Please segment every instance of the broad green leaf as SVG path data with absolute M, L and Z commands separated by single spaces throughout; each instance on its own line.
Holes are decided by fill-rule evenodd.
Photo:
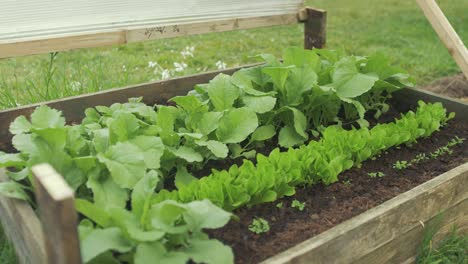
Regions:
M 214 140 L 202 141 L 198 140 L 200 141 L 196 141 L 195 143 L 200 146 L 206 146 L 216 157 L 221 158 L 226 158 L 228 154 L 229 150 L 226 144 Z
M 185 254 L 181 252 L 177 252 L 173 251 L 172 252 L 168 252 L 165 247 L 161 242 L 156 242 L 152 243 L 143 243 L 138 245 L 136 251 L 134 260 L 136 264 L 142 264 L 155 263 L 156 260 L 158 263 L 171 264 L 185 264 L 189 261 L 189 257 Z
M 108 148 L 105 154 L 99 153 L 98 156 L 99 161 L 105 164 L 109 171 L 114 181 L 122 188 L 133 188 L 136 183 L 145 175 L 146 169 L 143 151 L 138 147 L 128 142 L 121 143 L 120 142 Z
M 166 200 L 164 201 L 153 205 L 150 211 L 151 221 L 152 226 L 156 229 L 163 230 L 168 233 L 173 234 L 179 234 L 187 232 L 190 228 L 186 225 L 182 224 L 177 225 L 186 210 L 187 210 L 185 205 L 172 200 Z
M 25 116 L 18 116 L 10 125 L 9 130 L 11 134 L 15 135 L 23 133 L 29 132 L 32 127 L 31 123 L 29 122 Z
M 304 93 L 311 91 L 313 86 L 317 85 L 318 77 L 316 73 L 309 66 L 304 68 L 298 68 L 292 69 L 288 79 L 285 86 L 285 100 L 284 100 L 287 105 L 297 105 L 303 102 L 304 98 Z
M 111 224 L 111 220 L 110 217 L 106 211 L 102 208 L 91 202 L 87 200 L 77 198 L 76 200 L 75 198 L 75 206 L 77 211 L 96 223 L 97 224 L 102 227 L 107 227 Z
M 94 203 L 101 208 L 106 209 L 117 207 L 118 208 L 125 208 L 128 197 L 128 191 L 120 187 L 115 183 L 111 177 L 108 176 L 103 179 L 95 179 L 94 177 L 90 177 L 87 182 L 87 186 L 93 191 L 93 195 Z
M 363 74 L 358 71 L 356 64 L 356 59 L 353 57 L 345 57 L 339 61 L 335 64 L 335 68 L 332 76 L 333 82 L 332 84 L 338 95 L 342 97 L 354 98 L 370 90 L 374 84 L 378 79 L 376 76 L 368 74 Z
M 60 150 L 64 149 L 65 146 L 67 141 L 67 130 L 64 128 L 47 128 L 37 129 L 33 128 L 32 131 L 34 134 L 38 135 L 47 142 L 47 143 L 51 148 L 55 149 Z
M 31 134 L 17 134 L 19 135 L 15 135 L 12 139 L 12 143 L 14 147 L 14 148 L 22 153 L 31 155 L 33 154 L 37 154 L 39 151 L 37 144 L 36 136 Z M 47 144 L 45 146 L 43 142 L 44 147 L 47 148 Z
M 292 112 L 293 116 L 292 120 L 294 121 L 293 126 L 297 134 L 298 134 L 303 137 L 304 141 L 305 140 L 309 137 L 308 136 L 306 132 L 307 126 L 307 119 L 303 113 L 297 109 L 292 107 L 285 107 Z
M 272 110 L 274 107 L 276 103 L 276 98 L 271 96 L 243 96 L 242 100 L 246 107 L 247 107 L 257 113 L 265 113 Z
M 186 146 L 182 146 L 177 149 L 173 150 L 172 151 L 173 154 L 178 157 L 185 160 L 190 163 L 203 161 L 203 159 L 202 155 L 192 148 Z
M 259 58 L 263 59 L 266 63 L 267 65 L 272 66 L 279 66 L 280 64 L 278 60 L 274 55 L 270 54 L 260 54 L 255 56 L 258 58 Z
M 127 210 L 122 208 L 113 208 L 109 210 L 109 215 L 111 216 L 113 224 L 118 227 L 123 233 L 123 235 L 129 238 L 138 242 L 149 242 L 156 241 L 162 238 L 165 234 L 165 232 L 161 230 L 144 230 L 140 222 L 134 214 Z
M 28 196 L 24 190 L 22 185 L 18 183 L 14 182 L 0 182 L 0 196 L 3 196 L 11 198 L 29 201 L 29 197 Z
M 78 168 L 71 165 L 68 167 L 66 171 L 61 172 L 64 178 L 70 187 L 75 191 L 83 184 L 86 182 L 86 176 L 84 172 Z
M 108 122 L 110 141 L 113 143 L 119 142 L 126 141 L 134 136 L 134 135 L 140 127 L 138 120 L 136 116 L 130 113 L 126 112 L 119 112 L 114 115 L 114 117 Z
M 193 181 L 198 180 L 198 179 L 188 172 L 185 166 L 178 166 L 175 178 L 175 184 L 177 188 L 181 188 L 183 186 L 188 184 Z
M 94 224 L 88 219 L 85 219 L 81 220 L 78 226 L 78 231 L 79 239 L 82 240 L 91 233 L 94 229 Z
M 97 229 L 88 234 L 84 240 L 80 242 L 81 247 L 81 251 L 82 257 L 84 262 L 88 262 L 99 255 L 109 250 L 116 251 L 122 253 L 128 252 L 132 249 L 133 245 L 127 240 L 123 237 L 121 231 L 117 228 L 113 227 L 111 228 L 101 229 Z
M 10 167 L 14 167 L 18 168 L 19 167 L 23 167 L 26 163 L 21 157 L 21 155 L 16 153 L 17 154 L 8 154 L 0 151 L 0 167 L 5 167 L 3 168 Z
M 165 147 L 162 141 L 159 137 L 149 136 L 138 136 L 129 141 L 139 147 L 143 152 L 146 167 L 150 169 L 158 169 L 160 166 L 160 160 L 164 152 Z
M 107 251 L 97 256 L 88 262 L 86 263 L 89 264 L 120 264 L 121 262 L 115 258 L 112 252 L 111 251 Z
M 45 105 L 42 105 L 35 109 L 35 110 L 31 115 L 31 122 L 33 127 L 38 129 L 43 128 L 55 128 L 64 127 L 65 125 L 65 119 L 60 111 L 51 108 Z
M 215 239 L 201 239 L 193 238 L 189 240 L 190 246 L 184 251 L 193 261 L 197 263 L 216 264 L 220 263 L 227 264 L 234 264 L 234 255 L 231 248 L 225 245 L 219 241 Z
M 185 111 L 191 112 L 195 112 L 201 110 L 205 113 L 208 109 L 206 106 L 201 103 L 195 95 L 188 95 L 186 96 L 177 96 L 170 99 L 170 101 L 171 101 L 175 102 L 178 106 L 182 107 Z
M 197 122 L 197 127 L 203 135 L 207 135 L 209 134 L 218 128 L 219 122 L 223 114 L 222 112 L 206 112 L 208 113 L 203 113 L 198 123 Z
M 87 172 L 91 170 L 96 167 L 97 163 L 97 158 L 94 156 L 84 156 L 80 157 L 72 158 L 77 168 L 81 169 L 83 172 Z
M 290 126 L 286 126 L 281 129 L 279 135 L 279 145 L 286 148 L 292 147 L 299 144 L 303 143 L 305 139 L 300 135 L 298 134 L 294 128 Z
M 150 203 L 151 198 L 155 191 L 156 186 L 160 180 L 158 175 L 156 171 L 152 170 L 146 174 L 135 186 L 132 192 L 131 197 L 132 211 L 137 217 L 141 219 L 146 214 L 149 209 Z
M 222 227 L 228 223 L 230 219 L 232 214 L 231 214 L 216 206 L 207 199 L 200 201 L 195 201 L 185 204 L 186 210 L 184 214 L 184 218 L 187 224 L 190 225 L 191 230 L 200 230 L 205 228 L 210 229 L 214 229 Z
M 232 108 L 233 104 L 240 94 L 239 89 L 231 83 L 231 77 L 227 75 L 223 74 L 218 74 L 214 79 L 209 82 L 208 89 L 208 94 L 212 104 L 217 111 L 221 111 Z
M 245 108 L 241 108 L 235 109 L 225 114 L 220 120 L 218 129 L 216 131 L 217 138 L 224 143 L 237 143 L 242 141 L 246 139 L 258 126 L 258 120 L 257 115 L 251 109 Z
M 231 79 L 232 83 L 238 87 L 244 92 L 247 94 L 257 96 L 273 95 L 275 93 L 273 92 L 265 92 L 254 89 L 253 84 L 254 80 L 253 76 L 248 74 L 249 69 L 243 69 L 238 71 L 233 74 Z M 266 80 L 256 80 L 255 83 L 266 83 Z M 264 74 L 260 71 L 257 72 L 262 76 Z
M 175 107 L 171 106 L 158 106 L 158 108 L 157 125 L 164 131 L 174 131 L 174 125 L 175 121 L 179 115 L 179 109 Z
M 104 128 L 102 129 L 98 129 L 93 131 L 93 137 L 92 142 L 94 146 L 96 152 L 106 152 L 110 144 L 109 134 L 109 130 L 108 128 Z
M 269 76 L 270 76 L 275 86 L 277 86 L 282 92 L 284 89 L 284 87 L 291 70 L 295 67 L 293 66 L 282 66 L 280 67 L 264 67 L 262 71 Z
M 24 179 L 30 176 L 30 169 L 27 167 L 17 172 L 8 171 L 8 170 L 5 172 L 7 176 L 11 179 L 15 181 L 19 181 Z
M 272 125 L 267 125 L 259 127 L 258 127 L 252 135 L 251 141 L 262 141 L 267 140 L 273 137 L 276 133 L 275 127 Z
M 317 73 L 320 69 L 320 59 L 318 55 L 313 50 L 309 50 L 297 47 L 291 47 L 286 49 L 283 55 L 284 65 L 293 65 L 297 67 L 305 67 L 310 68 Z
M 236 74 L 241 74 L 247 76 L 252 82 L 261 87 L 264 87 L 271 79 L 269 76 L 263 73 L 263 68 L 266 66 L 256 66 L 258 67 L 254 67 L 242 69 L 235 73 L 234 76 L 238 75 Z M 249 89 L 248 87 L 244 87 L 249 91 L 248 93 L 252 95 L 267 95 L 265 94 L 259 94 L 253 89 Z M 234 79 L 234 83 L 238 84 L 239 83 L 235 80 Z

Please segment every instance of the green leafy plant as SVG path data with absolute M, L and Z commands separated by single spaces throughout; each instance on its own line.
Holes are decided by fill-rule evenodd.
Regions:
M 276 206 L 278 208 L 283 208 L 283 202 L 279 202 L 281 203 L 277 203 Z
M 396 161 L 393 165 L 392 167 L 397 170 L 402 170 L 408 168 L 411 164 L 406 161 L 402 160 L 404 161 Z
M 201 229 L 222 228 L 230 219 L 230 214 L 215 206 L 207 200 L 199 201 L 183 204 L 172 201 L 167 201 L 154 205 L 142 212 L 139 206 L 145 206 L 145 204 L 138 205 L 130 212 L 122 208 L 115 208 L 105 211 L 85 200 L 77 200 L 79 210 L 89 218 L 80 221 L 79 230 L 83 262 L 101 263 L 111 261 L 118 262 L 112 252 L 118 252 L 125 256 L 133 256 L 135 264 L 151 263 L 156 259 L 164 263 L 177 263 L 184 264 L 191 260 L 197 263 L 234 263 L 234 257 L 231 249 L 217 240 L 209 238 Z
M 299 211 L 303 211 L 305 207 L 305 202 L 301 202 L 295 199 L 294 199 L 291 204 L 291 207 L 294 208 L 298 209 Z
M 351 184 L 351 180 L 349 179 L 345 179 L 347 180 L 343 180 L 342 183 L 347 186 L 350 186 Z
M 248 229 L 252 232 L 258 234 L 260 234 L 268 232 L 270 229 L 269 222 L 266 220 L 262 218 L 255 218 L 249 226 Z
M 380 171 L 376 172 L 372 172 L 368 173 L 368 176 L 372 178 L 378 178 L 383 177 L 386 175 L 382 172 Z
M 410 143 L 421 137 L 427 137 L 437 130 L 454 115 L 447 115 L 446 111 L 441 104 L 427 104 L 420 102 L 416 112 L 409 112 L 393 123 L 379 124 L 371 129 L 366 128 L 346 130 L 336 126 L 325 128 L 319 141 L 311 141 L 306 145 L 283 152 L 276 149 L 271 152 L 268 157 L 260 154 L 256 158 L 256 166 L 251 160 L 245 160 L 241 166 L 233 165 L 228 170 L 214 171 L 209 175 L 173 191 L 162 190 L 153 197 L 152 202 L 156 203 L 169 199 L 185 202 L 206 198 L 210 200 L 217 205 L 229 211 L 244 205 L 252 205 L 273 201 L 284 196 L 292 196 L 295 192 L 295 187 L 299 185 L 309 185 L 321 182 L 329 184 L 337 181 L 340 173 L 392 147 L 406 143 Z

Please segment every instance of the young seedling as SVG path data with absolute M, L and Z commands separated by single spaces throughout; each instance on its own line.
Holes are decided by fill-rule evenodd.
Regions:
M 402 170 L 407 168 L 410 164 L 406 161 L 397 161 L 394 165 L 393 163 L 393 168 L 398 170 Z
M 291 206 L 291 207 L 296 208 L 300 211 L 303 211 L 305 207 L 305 203 L 303 202 L 301 202 L 297 200 L 293 200 Z
M 368 176 L 372 177 L 370 178 L 384 177 L 385 175 L 384 173 L 379 171 L 380 172 L 374 172 L 368 173 Z
M 276 207 L 279 208 L 283 208 L 283 204 L 284 203 L 280 202 L 276 204 Z
M 421 161 L 429 159 L 429 157 L 427 157 L 425 153 L 420 153 L 413 159 L 412 159 L 410 163 L 413 164 L 421 162 Z
M 345 181 L 344 179 L 342 183 L 347 186 L 351 185 L 351 180 L 347 179 Z
M 248 229 L 252 232 L 258 234 L 264 233 L 269 231 L 270 229 L 269 222 L 266 220 L 262 218 L 255 218 L 249 226 Z

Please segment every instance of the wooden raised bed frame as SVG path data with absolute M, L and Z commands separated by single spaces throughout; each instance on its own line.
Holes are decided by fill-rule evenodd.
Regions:
M 442 230 L 446 231 L 456 223 L 461 232 L 468 234 L 468 163 L 465 163 L 382 204 L 344 222 L 261 263 L 310 263 L 312 259 L 314 263 L 373 263 L 377 262 L 406 263 L 414 260 L 416 249 L 422 237 L 423 225 L 431 222 L 438 213 L 444 212 Z M 33 168 L 40 219 L 28 204 L 22 201 L 0 197 L 0 220 L 5 228 L 5 232 L 14 245 L 20 263 L 81 263 L 76 225 L 77 215 L 73 203 L 73 193 L 64 182 L 63 178 L 47 165 L 38 165 Z M 239 68 L 209 72 L 165 81 L 161 81 L 47 102 L 45 103 L 62 111 L 69 122 L 79 122 L 83 116 L 84 109 L 98 105 L 110 105 L 117 102 L 125 102 L 130 97 L 143 97 L 143 101 L 148 104 L 164 101 L 176 95 L 185 95 L 195 84 L 207 82 L 219 73 L 231 74 Z M 430 102 L 442 102 L 447 109 L 457 113 L 455 120 L 468 120 L 468 116 L 463 114 L 468 110 L 467 104 L 427 92 L 414 89 L 403 89 L 395 94 L 395 98 L 405 106 L 413 105 L 420 99 Z M 298 17 L 305 22 L 305 48 L 322 47 L 325 42 L 325 27 L 326 13 L 321 10 L 308 9 L 305 13 L 301 13 Z M 10 122 L 20 115 L 29 116 L 38 104 L 0 112 L 0 143 L 10 142 L 11 136 L 7 131 Z M 0 169 L 0 181 L 8 180 L 4 172 Z

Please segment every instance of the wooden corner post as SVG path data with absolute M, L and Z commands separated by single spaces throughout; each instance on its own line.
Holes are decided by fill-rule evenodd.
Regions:
M 44 239 L 47 257 L 49 264 L 60 264 L 64 263 L 71 264 L 81 264 L 81 258 L 77 228 L 77 214 L 74 204 L 74 192 L 60 175 L 48 164 L 41 164 L 32 167 L 32 171 L 34 178 L 36 200 L 38 204 L 39 212 L 44 232 Z
M 309 8 L 305 8 L 304 33 L 304 49 L 320 48 L 324 48 L 326 43 L 326 29 L 327 13 L 325 10 Z

